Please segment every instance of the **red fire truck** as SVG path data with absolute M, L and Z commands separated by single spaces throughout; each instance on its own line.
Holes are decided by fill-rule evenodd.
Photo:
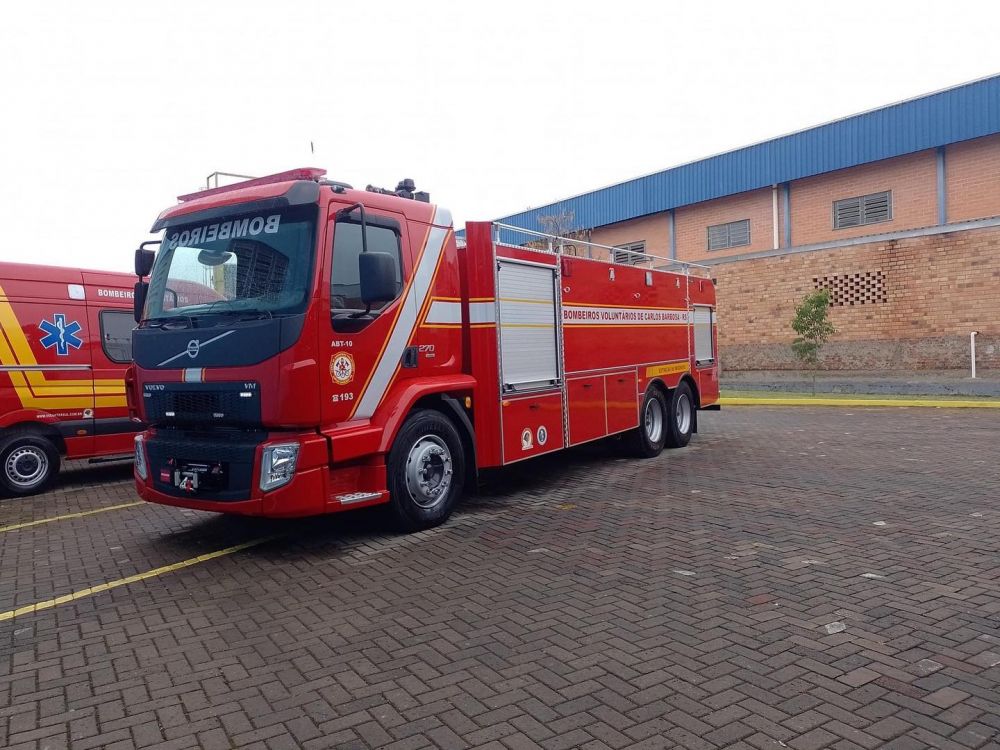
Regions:
M 132 275 L 0 262 L 0 413 L 0 491 L 7 495 L 30 495 L 44 490 L 58 473 L 61 457 L 98 459 L 114 456 L 132 457 L 134 436 L 140 427 L 128 418 L 124 377 L 131 355 L 134 282 Z
M 389 502 L 403 528 L 426 528 L 446 519 L 464 488 L 482 469 L 510 464 L 613 435 L 623 435 L 634 453 L 648 457 L 687 443 L 697 426 L 697 409 L 719 408 L 713 282 L 702 269 L 675 263 L 668 271 L 653 266 L 659 259 L 490 223 L 468 223 L 464 238 L 456 238 L 450 215 L 404 180 L 396 190 L 358 189 L 323 178 L 323 170 L 301 169 L 186 196 L 159 216 L 151 230 L 165 232 L 154 264 L 151 249 L 136 252 L 136 311 L 141 321 L 134 334 L 134 410 L 150 426 L 135 442 L 137 492 L 146 500 L 194 509 L 277 517 L 325 513 Z

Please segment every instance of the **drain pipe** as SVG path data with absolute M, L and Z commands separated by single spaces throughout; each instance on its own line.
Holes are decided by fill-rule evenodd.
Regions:
M 979 331 L 972 331 L 970 334 L 971 367 L 971 378 L 976 379 L 976 337 Z

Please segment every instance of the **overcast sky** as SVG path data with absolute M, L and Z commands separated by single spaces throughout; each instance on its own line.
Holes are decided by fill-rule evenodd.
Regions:
M 261 175 L 298 166 L 323 166 L 335 180 L 392 187 L 405 176 L 453 211 L 457 222 L 493 218 L 835 118 L 1000 72 L 1000 4 L 951 2 L 772 2 L 459 2 L 250 2 L 8 2 L 0 22 L 0 259 L 125 270 L 157 214 L 216 170 Z

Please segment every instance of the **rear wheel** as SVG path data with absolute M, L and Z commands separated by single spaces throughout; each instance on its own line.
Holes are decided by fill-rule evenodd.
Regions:
M 43 436 L 23 433 L 9 437 L 0 444 L 0 488 L 6 496 L 26 496 L 40 493 L 49 487 L 58 473 L 60 465 L 60 458 L 58 450 L 52 442 Z
M 666 446 L 670 448 L 685 447 L 689 442 L 694 429 L 695 409 L 693 396 L 690 386 L 685 382 L 681 382 L 671 393 L 669 412 L 666 434 Z
M 390 504 L 397 522 L 403 530 L 412 531 L 434 527 L 444 522 L 450 515 L 462 492 L 465 473 L 465 458 L 461 439 L 453 423 L 437 411 L 427 409 L 418 411 L 409 416 L 398 434 L 388 457 L 388 482 L 390 493 Z
M 667 401 L 661 390 L 655 387 L 650 387 L 646 392 L 640 412 L 640 423 L 638 427 L 630 432 L 626 438 L 630 452 L 641 458 L 651 458 L 660 454 L 664 447 L 667 431 Z

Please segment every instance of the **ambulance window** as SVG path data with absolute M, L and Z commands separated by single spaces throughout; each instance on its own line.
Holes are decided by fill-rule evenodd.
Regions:
M 117 363 L 128 363 L 132 361 L 132 332 L 136 324 L 132 313 L 114 310 L 105 310 L 100 312 L 101 339 L 103 350 L 108 359 Z
M 331 310 L 335 314 L 339 311 L 363 311 L 365 307 L 360 298 L 359 257 L 362 251 L 361 225 L 353 216 L 351 220 L 339 220 L 335 227 L 331 281 Z M 394 222 L 373 223 L 379 219 L 372 217 L 367 220 L 367 252 L 378 252 L 390 254 L 395 260 L 396 292 L 398 296 L 402 286 L 400 233 Z M 376 312 L 387 306 L 388 302 L 372 306 L 372 311 Z

